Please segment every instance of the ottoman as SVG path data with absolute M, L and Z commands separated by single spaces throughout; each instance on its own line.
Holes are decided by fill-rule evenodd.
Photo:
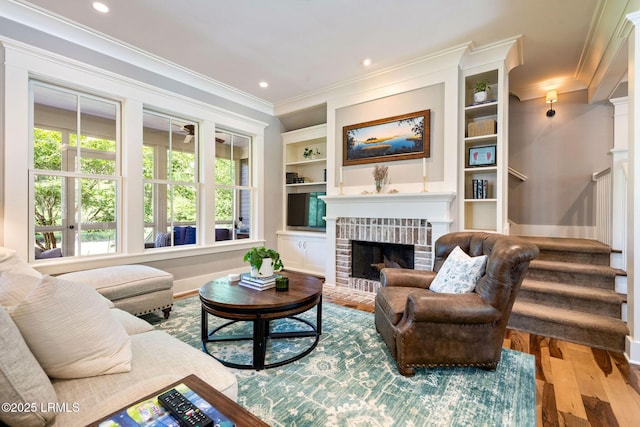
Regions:
M 173 275 L 164 271 L 144 265 L 122 265 L 86 270 L 63 274 L 57 277 L 66 280 L 86 283 L 92 286 L 102 295 L 112 301 L 115 307 L 137 316 L 159 310 L 163 311 L 165 319 L 168 318 L 173 304 Z

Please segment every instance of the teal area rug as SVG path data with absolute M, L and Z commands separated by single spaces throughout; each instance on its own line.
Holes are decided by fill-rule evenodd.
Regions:
M 503 348 L 501 361 L 495 373 L 473 368 L 419 369 L 413 378 L 405 378 L 399 374 L 395 363 L 375 328 L 372 314 L 324 302 L 322 310 L 322 337 L 312 353 L 291 364 L 260 371 L 234 369 L 239 385 L 238 403 L 272 426 L 300 427 L 309 426 L 535 426 L 536 395 L 533 356 Z M 168 320 L 155 315 L 146 315 L 145 319 L 174 336 L 200 349 L 200 304 L 197 296 L 177 301 Z M 312 342 L 309 337 L 289 340 L 274 340 L 268 349 L 267 364 L 301 352 Z M 207 346 L 217 356 L 239 363 L 250 363 L 251 344 L 247 342 L 233 343 L 212 343 Z M 282 330 L 309 328 L 304 324 L 286 319 L 274 322 L 273 328 Z M 241 323 L 232 333 L 249 333 L 251 323 Z M 209 316 L 210 329 L 223 324 L 224 320 Z M 316 313 L 314 309 L 301 316 L 315 324 Z

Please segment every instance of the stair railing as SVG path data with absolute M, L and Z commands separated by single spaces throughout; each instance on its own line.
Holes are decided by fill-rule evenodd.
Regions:
M 611 167 L 604 170 L 593 174 L 592 179 L 596 186 L 596 193 L 595 197 L 596 209 L 596 239 L 601 242 L 611 246 L 612 207 L 612 180 Z

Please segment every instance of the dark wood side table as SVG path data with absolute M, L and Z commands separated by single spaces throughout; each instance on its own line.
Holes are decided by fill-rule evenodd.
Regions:
M 101 422 L 106 420 L 129 407 L 154 397 L 165 391 L 170 389 L 181 383 L 183 383 L 201 397 L 208 402 L 231 421 L 238 427 L 253 427 L 255 426 L 266 427 L 270 426 L 235 402 L 196 376 L 192 374 L 149 395 L 120 409 L 109 415 L 88 425 L 91 427 L 98 427 Z
M 289 278 L 289 291 L 277 292 L 274 288 L 261 291 L 241 286 L 238 281 L 230 282 L 226 277 L 214 280 L 202 286 L 199 293 L 202 307 L 201 328 L 202 350 L 227 366 L 242 369 L 261 369 L 281 366 L 299 359 L 310 353 L 317 345 L 321 332 L 322 290 L 322 282 L 318 278 L 298 273 L 284 272 L 278 273 Z M 285 360 L 265 365 L 267 339 L 292 338 L 298 337 L 315 337 L 313 344 L 303 352 Z M 253 340 L 253 353 L 252 364 L 239 364 L 217 358 L 208 351 L 206 344 L 213 342 L 244 340 Z M 305 331 L 277 332 L 270 331 L 270 320 L 289 318 L 310 326 Z M 249 336 L 222 336 L 218 334 L 221 330 L 239 321 L 253 321 L 253 334 Z M 231 320 L 210 332 L 208 325 L 208 314 Z M 314 307 L 317 311 L 316 325 L 295 316 Z

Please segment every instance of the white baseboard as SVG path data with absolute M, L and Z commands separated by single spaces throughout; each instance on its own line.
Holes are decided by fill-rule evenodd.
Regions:
M 547 225 L 521 224 L 510 222 L 510 234 L 524 236 L 547 237 L 579 238 L 590 239 L 595 239 L 596 231 L 594 226 L 569 226 Z
M 626 338 L 625 351 L 625 356 L 629 364 L 640 365 L 640 341 L 633 341 L 628 334 Z

